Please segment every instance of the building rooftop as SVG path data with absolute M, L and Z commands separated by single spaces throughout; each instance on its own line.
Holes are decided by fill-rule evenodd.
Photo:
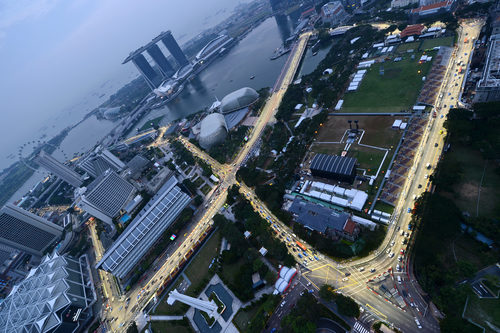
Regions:
M 414 25 L 410 25 L 405 28 L 400 34 L 400 37 L 403 38 L 408 36 L 417 35 L 421 35 L 425 27 L 423 24 L 416 24 Z
M 313 159 L 311 163 L 310 170 L 320 170 L 326 172 L 338 174 L 343 175 L 351 175 L 354 167 L 356 166 L 357 159 L 350 157 L 346 157 L 334 155 L 322 154 L 316 154 Z
M 346 213 L 340 213 L 317 204 L 315 204 L 308 202 L 296 197 L 289 208 L 289 212 L 294 214 L 297 216 L 296 220 L 307 228 L 324 234 L 328 228 L 338 231 L 344 231 L 345 227 L 350 215 Z
M 223 114 L 238 110 L 246 107 L 256 102 L 259 97 L 258 93 L 252 88 L 248 87 L 245 87 L 238 90 L 232 92 L 227 95 L 222 99 L 220 109 Z
M 450 5 L 455 1 L 453 0 L 445 0 L 447 1 L 443 1 L 427 5 L 416 8 L 411 10 L 411 13 L 417 13 L 430 10 L 437 9 L 444 7 L 452 6 Z
M 128 57 L 121 63 L 124 64 L 132 60 L 133 57 L 147 50 L 152 44 L 156 44 L 166 36 L 172 33 L 169 29 L 168 31 L 164 32 L 161 32 L 158 36 L 154 38 L 147 44 L 130 53 Z
M 15 286 L 0 306 L 0 327 L 3 332 L 31 332 L 35 333 L 56 332 L 75 332 L 84 320 L 88 319 L 88 315 L 85 310 L 89 308 L 95 301 L 96 297 L 86 257 L 82 257 L 78 259 L 60 255 L 55 252 L 51 255 L 45 256 L 38 267 L 31 269 L 26 278 Z

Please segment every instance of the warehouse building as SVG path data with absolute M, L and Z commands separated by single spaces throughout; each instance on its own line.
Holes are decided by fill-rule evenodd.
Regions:
M 310 166 L 311 174 L 316 177 L 320 177 L 325 178 L 336 180 L 344 182 L 353 183 L 356 175 L 356 169 L 357 159 L 349 157 L 345 157 L 341 156 L 324 154 L 316 154 L 313 159 Z

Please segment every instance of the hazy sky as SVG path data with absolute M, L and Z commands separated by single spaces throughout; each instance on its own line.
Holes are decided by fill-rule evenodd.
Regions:
M 87 93 L 109 79 L 130 68 L 131 64 L 120 65 L 124 58 L 134 49 L 146 43 L 162 31 L 171 29 L 174 36 L 184 41 L 228 16 L 237 4 L 248 0 L 55 0 L 0 0 L 0 99 L 2 107 L 0 111 L 0 145 L 19 145 L 28 132 L 38 130 L 46 120 L 60 112 L 62 108 L 76 103 Z

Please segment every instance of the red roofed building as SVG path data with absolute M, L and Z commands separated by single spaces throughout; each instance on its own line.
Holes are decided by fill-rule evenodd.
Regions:
M 344 226 L 343 231 L 343 237 L 352 241 L 354 241 L 359 233 L 359 228 L 355 222 L 353 222 L 351 218 L 348 218 Z
M 421 35 L 425 28 L 425 26 L 421 24 L 417 24 L 413 25 L 410 25 L 405 28 L 400 34 L 400 38 L 403 38 L 411 36 L 417 36 Z
M 448 0 L 444 1 L 419 7 L 411 10 L 411 14 L 414 15 L 423 16 L 436 14 L 440 12 L 447 12 L 453 9 L 453 8 L 455 4 L 455 0 Z

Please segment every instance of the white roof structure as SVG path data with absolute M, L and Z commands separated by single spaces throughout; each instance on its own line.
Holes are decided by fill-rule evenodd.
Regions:
M 300 110 L 302 108 L 303 104 L 298 104 L 295 106 L 295 110 Z
M 402 130 L 406 129 L 407 125 L 408 124 L 404 122 L 402 123 L 401 124 L 399 128 Z
M 251 236 L 251 232 L 247 230 L 247 231 L 244 232 L 244 236 L 246 239 L 250 237 Z
M 392 128 L 399 128 L 402 122 L 403 121 L 398 119 L 396 120 L 395 120 L 392 126 Z
M 374 45 L 373 43 L 373 48 L 377 48 L 385 46 L 384 45 L 384 43 L 375 43 Z
M 421 111 L 425 110 L 426 106 L 420 105 L 414 105 L 412 109 L 416 111 Z
M 265 256 L 267 254 L 268 250 L 266 248 L 262 247 L 259 249 L 259 253 L 263 256 Z
M 275 289 L 274 294 L 282 293 L 286 291 L 291 283 L 292 280 L 296 273 L 297 272 L 295 268 L 289 268 L 285 266 L 282 266 L 279 272 L 279 277 L 275 284 Z
M 29 272 L 26 278 L 15 286 L 10 293 L 0 305 L 0 332 L 31 332 L 35 333 L 56 332 L 76 332 L 84 325 L 89 316 L 88 310 L 96 300 L 96 296 L 87 259 L 85 255 L 78 259 L 67 256 L 60 256 L 55 252 L 42 258 L 41 264 Z
M 386 53 L 386 52 L 388 48 L 389 47 L 383 47 L 382 51 L 380 52 L 382 53 Z
M 367 200 L 368 196 L 366 192 L 358 190 L 352 189 L 346 189 L 342 187 L 335 185 L 326 184 L 318 181 L 314 181 L 311 185 L 309 192 L 300 192 L 307 195 L 324 201 L 329 202 L 342 207 L 346 207 L 350 208 L 354 210 L 361 211 L 363 207 Z M 307 186 L 303 186 L 303 190 L 304 188 Z
M 242 109 L 256 102 L 259 97 L 258 93 L 252 88 L 248 87 L 245 87 L 230 93 L 221 100 L 221 104 L 220 109 L 223 114 L 231 112 Z
M 200 133 L 198 138 L 201 148 L 208 149 L 212 147 L 212 146 L 225 140 L 228 131 L 224 115 L 217 113 L 212 113 L 207 116 L 201 121 L 200 128 Z
M 335 108 L 336 111 L 339 111 L 341 109 L 344 102 L 344 100 L 339 100 L 336 105 Z
M 352 39 L 351 38 L 350 43 L 351 45 L 355 43 L 355 42 L 361 38 L 362 37 L 356 37 Z
M 414 36 L 409 36 L 406 40 L 405 42 L 407 43 L 412 42 L 415 40 Z

